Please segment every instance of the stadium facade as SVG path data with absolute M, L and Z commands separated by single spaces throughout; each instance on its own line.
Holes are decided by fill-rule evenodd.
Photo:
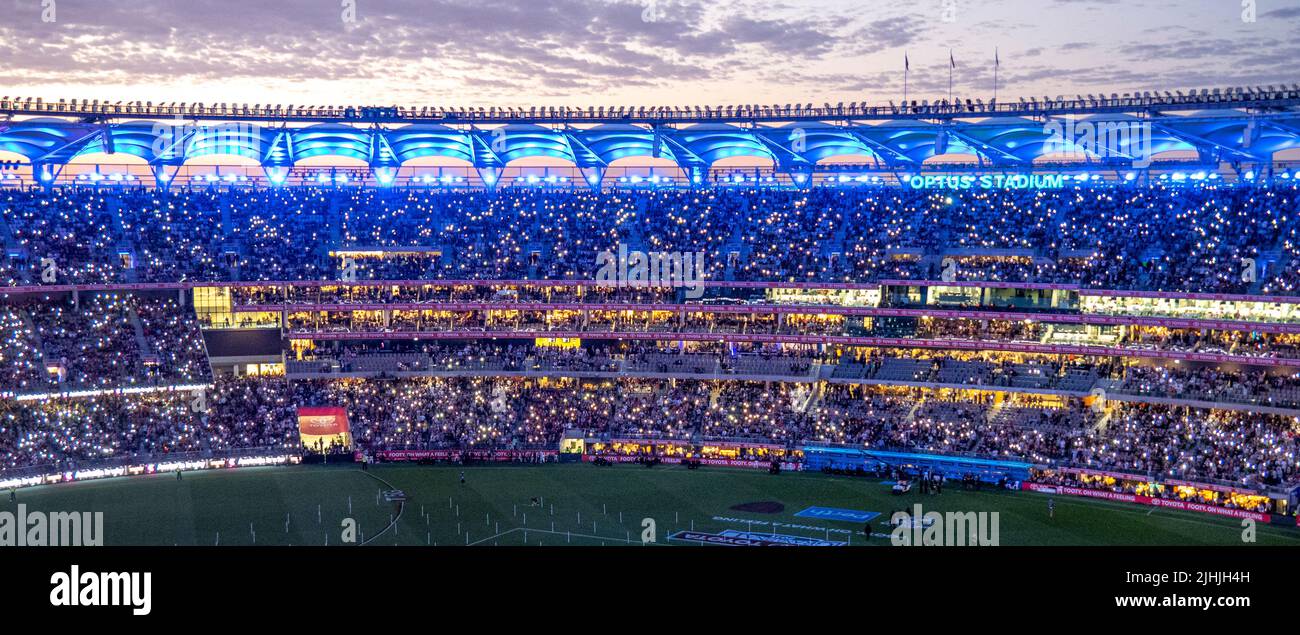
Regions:
M 1149 93 L 991 103 L 964 101 L 882 106 L 850 104 L 665 108 L 539 108 L 319 107 L 177 104 L 0 99 L 0 151 L 16 156 L 4 184 L 153 181 L 164 188 L 176 183 L 433 185 L 492 188 L 510 184 L 571 187 L 644 184 L 685 187 L 762 182 L 801 186 L 822 183 L 900 183 L 925 173 L 986 173 L 1021 175 L 1044 172 L 1088 173 L 1099 178 L 1141 180 L 1154 174 L 1200 171 L 1233 179 L 1269 178 L 1288 168 L 1278 154 L 1300 148 L 1300 90 L 1268 87 L 1160 96 Z M 94 157 L 91 168 L 65 169 Z

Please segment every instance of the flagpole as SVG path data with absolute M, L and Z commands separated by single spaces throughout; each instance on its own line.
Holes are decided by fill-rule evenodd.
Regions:
M 994 78 L 993 97 L 993 101 L 996 103 L 997 92 L 998 88 L 998 72 L 1000 64 L 1000 60 L 999 60 L 996 47 L 995 48 L 995 63 Z
M 953 92 L 952 85 L 953 71 L 955 64 L 951 49 L 950 50 L 950 67 L 949 71 L 948 94 L 949 99 L 948 100 L 950 108 L 953 102 Z
M 903 104 L 903 112 L 906 113 L 908 108 L 908 76 L 910 69 L 910 63 L 905 52 L 905 74 L 904 81 Z

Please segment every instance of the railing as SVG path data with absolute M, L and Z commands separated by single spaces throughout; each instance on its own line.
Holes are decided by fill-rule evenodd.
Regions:
M 66 473 L 70 472 L 94 470 L 149 464 L 194 461 L 225 460 L 248 457 L 262 457 L 301 453 L 299 448 L 271 447 L 216 451 L 191 451 L 166 453 L 126 454 L 110 458 L 87 461 L 71 461 L 59 463 L 50 463 L 0 470 L 0 480 Z
M 0 295 L 22 295 L 72 292 L 189 290 L 197 288 L 274 288 L 278 290 L 311 288 L 456 287 L 520 287 L 537 289 L 574 287 L 615 290 L 615 285 L 593 279 L 482 279 L 448 278 L 441 279 L 275 280 L 232 281 L 220 280 L 173 282 L 56 284 L 0 286 Z M 962 286 L 986 288 L 1046 288 L 1073 291 L 1082 295 L 1232 302 L 1257 302 L 1300 304 L 1300 295 L 1271 295 L 1152 291 L 1136 289 L 1085 288 L 1075 284 L 1023 283 L 1000 281 L 953 281 L 879 279 L 860 282 L 787 282 L 771 280 L 701 280 L 697 283 L 708 289 L 773 289 L 871 291 L 890 286 Z M 1038 319 L 1048 315 L 1055 321 L 1066 309 L 1034 310 L 1023 307 L 1011 312 L 990 307 L 950 306 L 935 304 L 923 308 L 912 305 L 872 307 L 829 305 L 837 310 L 873 311 L 875 315 L 927 315 L 937 311 L 970 311 L 992 319 L 1011 313 L 1022 313 Z M 235 311 L 283 310 L 354 310 L 372 308 L 430 309 L 433 303 L 322 302 L 321 301 L 236 305 Z M 464 304 L 482 306 L 477 308 L 527 308 L 527 302 L 479 301 Z M 728 305 L 703 302 L 670 306 L 718 312 L 727 311 Z M 754 305 L 757 306 L 787 306 L 816 309 L 818 304 Z M 1112 314 L 1090 313 L 1085 318 L 1102 321 Z M 627 308 L 625 303 L 609 303 L 614 311 Z M 731 305 L 733 312 L 750 312 L 739 305 Z M 648 286 L 631 291 L 650 291 L 663 290 Z M 1214 320 L 1231 326 L 1234 320 Z M 1211 318 L 1168 318 L 1198 320 Z M 661 306 L 650 302 L 647 307 Z M 1156 317 L 1148 314 L 1134 317 Z M 600 308 L 589 305 L 581 308 Z
M 75 467 L 65 464 L 44 464 L 0 471 L 0 482 L 31 477 L 56 475 L 76 471 L 91 471 L 151 464 L 209 461 L 225 461 L 242 458 L 301 455 L 302 449 L 273 448 L 269 447 L 210 452 L 183 452 L 115 457 L 96 461 L 78 462 Z M 696 439 L 630 434 L 610 433 L 606 435 L 588 435 L 589 438 L 607 437 L 613 439 L 641 440 L 683 444 L 723 443 L 740 446 L 763 447 L 779 446 L 804 451 L 811 447 L 827 447 L 874 451 L 913 453 L 944 457 L 999 461 L 1024 459 L 983 455 L 967 452 L 946 452 L 907 446 L 872 446 L 831 442 L 809 441 L 790 443 L 759 437 L 732 437 L 710 436 Z M 368 452 L 449 450 L 469 453 L 500 451 L 526 452 L 551 451 L 556 448 L 549 444 L 465 446 L 437 443 L 415 444 L 370 449 Z M 1293 491 L 1300 486 L 1300 482 L 1269 485 L 1199 478 L 1194 482 L 1241 491 L 1260 488 Z M 1111 471 L 1100 467 L 1066 461 L 1049 460 L 1034 462 L 1033 467 L 1054 469 L 1069 468 L 1096 471 Z M 1121 473 L 1135 480 L 1157 481 L 1182 480 L 1174 476 Z
M 813 304 L 779 304 L 769 302 L 739 305 L 626 302 L 599 299 L 595 301 L 539 302 L 525 300 L 508 302 L 470 301 L 377 302 L 372 300 L 353 302 L 329 302 L 236 304 L 231 309 L 236 313 L 391 311 L 436 311 L 459 312 L 490 311 L 619 311 L 722 314 L 731 315 L 830 315 L 849 317 L 900 317 L 1019 321 L 1104 326 L 1153 326 L 1174 329 L 1200 329 L 1288 334 L 1300 334 L 1300 321 L 1255 321 L 1230 319 L 1170 317 L 1113 313 L 1078 313 L 1079 309 L 1046 312 L 1015 309 L 949 307 L 940 305 L 926 308 L 902 308 Z M 1300 298 L 1279 299 L 1279 303 Z
M 1118 112 L 1157 113 L 1164 110 L 1241 109 L 1277 109 L 1300 104 L 1300 87 L 1247 92 L 1241 88 L 1187 95 L 1130 94 L 1068 99 L 1061 97 L 1004 102 L 963 99 L 911 102 L 902 104 L 876 105 L 857 103 L 815 106 L 811 104 L 649 107 L 585 107 L 473 108 L 434 106 L 321 106 L 181 103 L 113 102 L 94 100 L 48 101 L 38 98 L 0 98 L 0 114 L 31 116 L 57 116 L 87 118 L 92 120 L 173 117 L 192 119 L 378 123 L 431 122 L 448 124 L 531 123 L 625 123 L 665 124 L 740 121 L 923 119 L 945 119 L 976 116 L 1035 116 Z
M 1157 474 L 1151 472 L 1139 473 L 1123 472 L 1093 465 L 1082 464 L 1071 461 L 1051 459 L 1044 461 L 1036 461 L 1022 458 L 989 456 L 968 452 L 961 452 L 934 450 L 912 446 L 899 446 L 893 445 L 871 446 L 830 442 L 805 441 L 799 444 L 802 450 L 814 447 L 828 447 L 859 450 L 866 452 L 874 451 L 919 454 L 946 457 L 995 461 L 1009 461 L 1026 462 L 1036 469 L 1061 469 L 1066 468 L 1124 475 L 1138 481 L 1162 482 L 1170 480 L 1186 480 L 1177 476 Z M 1247 483 L 1217 479 L 1197 478 L 1196 483 L 1234 489 L 1238 491 L 1255 491 L 1265 489 L 1285 489 L 1290 490 L 1300 487 L 1300 481 L 1270 485 L 1259 483 Z
M 551 376 L 587 378 L 609 378 L 630 377 L 729 380 L 742 378 L 799 381 L 813 381 L 820 376 L 821 364 L 810 360 L 776 357 L 766 359 L 756 356 L 744 356 L 729 360 L 703 355 L 685 355 L 681 358 L 688 363 L 681 366 L 621 359 L 559 361 L 555 360 L 455 360 L 439 362 L 429 355 L 416 367 L 400 361 L 397 366 L 358 368 L 355 362 L 367 358 L 361 355 L 349 361 L 339 358 L 320 358 L 308 360 L 290 360 L 286 362 L 286 373 L 291 378 L 370 377 L 463 377 L 480 376 L 486 373 L 492 376 Z M 782 359 L 808 365 L 802 372 L 781 372 L 792 370 L 790 366 L 781 364 Z M 737 364 L 756 361 L 773 364 L 772 368 L 737 367 Z
M 554 376 L 588 378 L 676 378 L 696 380 L 731 380 L 808 382 L 822 380 L 834 383 L 940 389 L 992 391 L 1032 395 L 1053 395 L 1078 398 L 1088 396 L 1094 388 L 1102 388 L 1113 400 L 1249 411 L 1300 417 L 1300 400 L 1263 395 L 1245 395 L 1237 391 L 1169 394 L 1166 390 L 1143 390 L 1123 387 L 1122 381 L 1088 375 L 1080 377 L 1068 373 L 1044 374 L 1045 386 L 1016 385 L 1011 377 L 1001 376 L 998 381 L 950 382 L 925 378 L 901 379 L 878 376 L 883 366 L 862 366 L 859 372 L 851 374 L 835 373 L 843 366 L 820 359 L 751 355 L 728 359 L 706 354 L 684 354 L 679 356 L 685 363 L 659 369 L 664 364 L 609 358 L 598 368 L 588 364 L 505 360 L 456 360 L 452 362 L 429 363 L 420 368 L 333 369 L 334 359 L 289 361 L 286 370 L 291 378 L 372 377 L 457 377 L 480 376 L 486 373 L 496 376 Z M 773 368 L 750 368 L 737 365 L 755 361 L 771 363 Z M 782 362 L 807 363 L 808 369 L 801 372 Z M 882 361 L 915 359 L 904 357 L 885 357 Z M 1066 384 L 1074 378 L 1085 382 L 1075 386 Z M 1285 392 L 1295 390 L 1286 387 L 1278 389 Z
M 956 338 L 885 337 L 832 334 L 760 333 L 722 333 L 699 330 L 641 331 L 585 330 L 575 328 L 560 330 L 489 330 L 481 328 L 465 328 L 442 330 L 413 330 L 355 331 L 342 327 L 338 330 L 292 330 L 286 335 L 294 340 L 333 341 L 383 341 L 394 340 L 451 341 L 484 339 L 531 340 L 537 337 L 642 341 L 740 342 L 845 346 L 875 348 L 914 348 L 967 351 L 991 351 L 1026 354 L 1063 355 L 1098 358 L 1105 357 L 1123 357 L 1300 369 L 1300 358 L 1256 356 L 1117 346 L 1043 344 L 1018 341 Z

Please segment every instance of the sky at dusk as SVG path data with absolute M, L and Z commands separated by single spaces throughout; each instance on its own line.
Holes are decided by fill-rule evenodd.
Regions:
M 866 101 L 879 104 L 902 98 L 904 54 L 910 59 L 910 97 L 938 98 L 947 94 L 950 47 L 957 65 L 953 78 L 957 95 L 988 98 L 992 93 L 994 48 L 1000 57 L 999 94 L 1004 98 L 1276 84 L 1300 81 L 1300 0 L 979 0 L 714 2 L 561 0 L 0 0 L 0 95 L 152 101 L 469 106 L 597 106 Z

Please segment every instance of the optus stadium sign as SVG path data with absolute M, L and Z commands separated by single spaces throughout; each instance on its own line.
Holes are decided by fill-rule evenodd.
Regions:
M 987 174 L 983 175 L 934 175 L 930 176 L 914 175 L 902 181 L 914 189 L 936 189 L 959 190 L 977 189 L 986 190 L 1058 189 L 1063 189 L 1065 182 L 1065 176 L 1060 174 L 1011 174 Z

